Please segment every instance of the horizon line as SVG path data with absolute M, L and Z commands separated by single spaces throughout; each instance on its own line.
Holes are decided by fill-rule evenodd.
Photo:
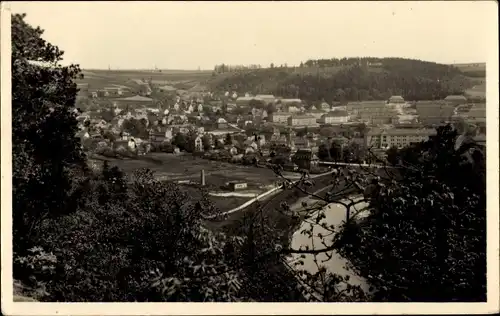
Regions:
M 107 71 L 161 71 L 199 71 L 197 72 L 213 71 L 213 69 L 189 68 L 142 68 L 144 67 L 138 68 L 118 68 L 120 67 L 114 68 L 96 68 L 94 67 L 88 68 L 80 66 L 80 69 L 90 71 L 90 70 Z M 456 65 L 467 65 L 482 64 L 486 65 L 486 62 L 483 61 L 479 62 L 468 62 L 446 63 L 442 63 L 424 60 L 419 60 L 424 62 L 432 62 L 437 64 L 453 66 Z M 401 58 L 411 60 L 418 60 L 418 59 L 407 58 L 401 57 L 373 57 L 382 59 L 387 58 Z M 296 65 L 290 65 L 285 68 L 299 67 Z M 257 69 L 266 69 L 271 67 L 263 67 Z M 355 57 L 346 57 L 349 58 L 357 58 Z M 371 58 L 370 56 L 365 58 Z M 229 63 L 228 66 L 232 66 Z M 280 68 L 279 66 L 274 68 Z M 317 58 L 313 60 L 318 60 Z

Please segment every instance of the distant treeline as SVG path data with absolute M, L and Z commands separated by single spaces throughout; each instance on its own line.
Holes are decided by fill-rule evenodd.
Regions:
M 345 58 L 337 59 L 307 60 L 300 68 L 324 68 L 333 67 L 332 72 L 310 72 L 290 71 L 285 68 L 276 68 L 258 69 L 235 73 L 226 78 L 214 81 L 212 89 L 221 90 L 237 91 L 241 93 L 268 93 L 286 97 L 297 97 L 310 102 L 323 100 L 330 101 L 350 101 L 381 100 L 386 99 L 393 95 L 401 95 L 408 100 L 426 100 L 441 99 L 451 94 L 463 94 L 464 90 L 473 85 L 458 68 L 452 66 L 423 61 L 398 58 Z
M 216 65 L 214 68 L 214 72 L 218 74 L 223 73 L 239 71 L 243 70 L 247 70 L 262 69 L 261 65 L 254 64 L 250 65 L 233 65 L 219 64 L 221 65 Z

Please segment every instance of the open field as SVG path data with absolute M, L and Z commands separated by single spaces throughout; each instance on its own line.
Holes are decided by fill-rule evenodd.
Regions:
M 468 79 L 472 81 L 473 86 L 465 91 L 466 94 L 471 97 L 478 97 L 485 98 L 486 96 L 486 78 L 484 77 L 468 77 Z
M 147 168 L 153 171 L 158 179 L 169 181 L 191 181 L 199 183 L 201 176 L 201 171 L 204 170 L 205 176 L 206 190 L 212 192 L 222 192 L 227 182 L 237 180 L 246 182 L 248 185 L 248 190 L 243 190 L 240 192 L 251 192 L 257 194 L 262 193 L 272 188 L 275 183 L 282 180 L 271 169 L 239 165 L 196 158 L 190 155 L 179 155 L 160 153 L 151 153 L 138 159 L 115 159 L 102 157 L 98 157 L 97 161 L 107 160 L 111 166 L 117 166 L 127 174 L 131 174 L 136 170 L 142 168 Z M 210 196 L 210 200 L 222 211 L 226 211 L 237 206 L 242 204 L 252 198 L 248 197 L 222 197 Z M 187 190 L 194 195 L 201 196 L 201 194 L 197 188 L 184 185 Z M 297 177 L 299 174 L 291 173 L 284 175 L 289 178 Z
M 132 86 L 136 84 L 131 81 L 141 79 L 151 79 L 154 84 L 167 85 L 181 85 L 180 89 L 189 88 L 197 84 L 206 82 L 210 78 L 212 71 L 197 71 L 167 70 L 160 72 L 162 73 L 149 71 L 133 70 L 83 70 L 84 79 L 80 80 L 77 80 L 77 83 L 87 83 L 91 89 L 100 89 L 115 84 L 127 86 Z
M 452 64 L 452 66 L 454 66 L 458 68 L 463 72 L 478 71 L 485 71 L 486 69 L 486 63 L 482 62 L 480 63 L 462 63 Z
M 478 78 L 485 79 L 486 75 L 486 63 L 469 63 L 465 64 L 454 64 L 453 66 L 457 67 L 459 70 L 463 72 L 466 76 L 474 78 Z
M 485 84 L 481 85 L 476 85 L 471 88 L 466 90 L 465 92 L 468 96 L 472 97 L 476 97 L 485 98 L 486 96 L 486 88 Z

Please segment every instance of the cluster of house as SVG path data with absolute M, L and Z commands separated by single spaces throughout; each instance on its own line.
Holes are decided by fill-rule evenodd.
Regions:
M 132 93 L 130 88 L 126 86 L 120 85 L 111 85 L 107 87 L 101 89 L 91 90 L 90 91 L 89 84 L 85 83 L 77 83 L 77 89 L 79 89 L 77 97 L 84 98 L 82 97 L 89 98 L 93 98 L 93 99 L 105 97 L 117 97 Z M 147 94 L 148 89 L 144 86 L 145 91 L 144 94 Z
M 276 125 L 286 125 L 292 127 L 314 126 L 357 123 L 361 122 L 371 126 L 406 124 L 414 124 L 419 123 L 424 126 L 430 126 L 452 121 L 457 116 L 456 108 L 462 105 L 467 105 L 467 99 L 461 95 L 451 95 L 440 101 L 423 101 L 413 104 L 406 102 L 402 96 L 393 96 L 386 101 L 374 101 L 350 102 L 344 105 L 330 105 L 324 102 L 306 109 L 300 99 L 287 99 L 277 98 L 271 95 L 257 95 L 253 97 L 248 95 L 236 99 L 234 105 L 242 107 L 250 105 L 252 100 L 261 101 L 268 105 L 274 104 L 274 112 L 270 114 L 261 109 L 252 109 L 253 121 L 260 122 L 264 121 Z M 479 120 L 485 118 L 484 104 L 468 107 L 468 119 Z
M 285 145 L 294 151 L 303 150 L 315 151 L 321 143 L 332 140 L 311 132 L 304 136 L 298 137 L 295 131 L 306 127 L 339 126 L 349 126 L 363 123 L 370 127 L 359 142 L 367 147 L 383 150 L 392 146 L 401 147 L 424 140 L 435 133 L 435 125 L 461 119 L 485 128 L 486 105 L 470 105 L 464 96 L 450 96 L 441 101 L 424 101 L 413 103 L 406 102 L 401 96 L 394 96 L 385 101 L 350 102 L 346 104 L 330 104 L 322 102 L 306 109 L 302 100 L 281 98 L 270 95 L 240 96 L 236 93 L 227 91 L 222 97 L 223 101 L 210 93 L 177 95 L 169 105 L 144 95 L 122 96 L 125 88 L 116 86 L 103 89 L 111 99 L 114 105 L 114 118 L 109 122 L 102 120 L 100 110 L 93 113 L 84 113 L 79 118 L 82 128 L 79 137 L 84 138 L 94 138 L 104 142 L 99 137 L 106 133 L 116 135 L 112 146 L 124 146 L 130 148 L 149 148 L 157 144 L 171 142 L 177 133 L 194 135 L 194 147 L 196 151 L 204 151 L 203 137 L 207 135 L 213 147 L 224 148 L 233 156 L 248 154 L 258 151 L 264 153 L 268 152 L 271 145 Z M 143 138 L 132 137 L 123 130 L 123 122 L 131 119 L 144 120 L 149 135 Z M 247 114 L 236 114 L 232 111 L 236 108 L 246 108 Z M 248 136 L 245 129 L 260 130 L 254 135 Z M 230 144 L 226 144 L 227 133 L 233 136 Z M 260 106 L 255 106 L 253 101 L 259 101 Z M 227 107 L 222 113 L 223 103 Z M 271 104 L 273 111 L 268 113 Z

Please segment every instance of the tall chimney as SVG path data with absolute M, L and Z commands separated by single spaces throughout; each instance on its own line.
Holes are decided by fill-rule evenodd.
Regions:
M 205 186 L 205 173 L 203 168 L 201 171 L 201 185 L 204 186 Z

